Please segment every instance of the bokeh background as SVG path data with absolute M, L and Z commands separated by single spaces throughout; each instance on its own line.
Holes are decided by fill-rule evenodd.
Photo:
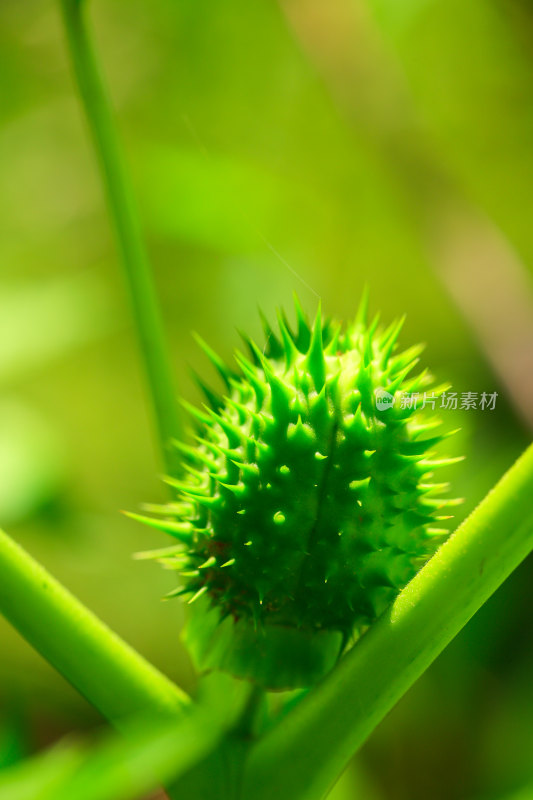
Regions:
M 181 394 L 191 402 L 200 400 L 189 367 L 215 379 L 190 334 L 195 329 L 229 359 L 241 328 L 261 339 L 258 305 L 270 316 L 296 292 L 311 315 L 320 296 L 326 312 L 339 318 L 352 318 L 365 282 L 385 323 L 406 312 L 401 344 L 428 343 L 422 363 L 460 392 L 498 392 L 496 410 L 443 411 L 446 427 L 462 429 L 449 443 L 448 452 L 468 457 L 448 471 L 455 493 L 467 499 L 455 516 L 460 522 L 529 442 L 533 425 L 533 8 L 528 0 L 207 0 L 94 0 L 91 11 L 151 255 Z M 131 561 L 133 551 L 159 546 L 165 538 L 122 517 L 118 511 L 165 498 L 129 310 L 94 160 L 69 69 L 57 5 L 50 0 L 2 0 L 0 7 L 0 524 L 132 644 L 185 687 L 193 686 L 192 668 L 178 637 L 183 615 L 178 601 L 159 602 L 175 580 L 155 565 Z M 487 800 L 533 796 L 533 560 L 527 560 L 375 731 L 334 792 L 337 800 Z M 98 715 L 0 619 L 0 766 L 9 764 L 71 732 L 98 727 Z

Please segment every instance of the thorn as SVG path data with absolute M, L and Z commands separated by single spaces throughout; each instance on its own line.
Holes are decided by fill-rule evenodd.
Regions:
M 330 334 L 327 345 L 323 348 L 328 355 L 337 355 L 338 350 L 343 348 L 339 347 L 339 342 L 341 331 L 340 325 L 336 324 L 335 323 L 334 327 L 332 322 L 333 329 Z
M 193 603 L 197 600 L 206 592 L 207 592 L 208 588 L 207 586 L 203 586 L 189 599 L 188 604 L 189 605 Z
M 440 397 L 446 392 L 452 388 L 452 383 L 444 383 L 439 385 L 432 389 L 432 391 L 435 395 L 436 398 Z M 458 427 L 457 431 L 461 430 Z
M 217 485 L 230 492 L 237 498 L 242 497 L 246 490 L 243 484 L 229 484 L 218 480 Z
M 159 562 L 163 567 L 163 569 L 170 570 L 178 571 L 182 570 L 188 566 L 189 562 L 189 558 L 185 552 L 182 556 L 168 557 L 160 557 Z
M 215 496 L 197 496 L 194 498 L 198 505 L 208 510 L 216 507 L 219 503 L 219 498 Z
M 408 441 L 400 443 L 398 447 L 398 452 L 403 455 L 422 455 L 427 451 L 442 441 L 445 436 L 437 436 L 432 438 L 421 440 Z
M 266 375 L 271 391 L 271 410 L 274 417 L 279 423 L 283 420 L 287 422 L 289 418 L 289 406 L 291 398 L 290 390 L 274 372 L 268 371 Z
M 241 427 L 245 423 L 250 413 L 248 407 L 242 403 L 227 396 L 226 401 L 227 406 L 232 409 L 237 413 L 238 423 Z
M 289 370 L 298 357 L 299 356 L 299 352 L 294 342 L 293 336 L 281 311 L 278 310 L 277 314 L 278 324 L 283 344 L 285 358 L 286 370 Z
M 293 300 L 297 325 L 297 329 L 296 344 L 300 352 L 304 353 L 308 351 L 311 336 L 310 331 L 310 326 L 306 315 L 302 308 L 296 293 L 294 291 L 293 296 Z
M 222 457 L 232 462 L 241 458 L 241 453 L 240 449 L 228 448 L 222 445 L 216 444 L 212 444 L 212 451 L 218 455 L 218 457 Z
M 197 333 L 193 333 L 194 339 L 209 359 L 219 374 L 229 390 L 230 387 L 230 377 L 238 377 L 232 373 L 232 372 L 228 366 L 223 360 Z
M 198 566 L 199 570 L 203 569 L 207 569 L 215 565 L 216 565 L 217 561 L 215 557 L 214 556 L 210 556 L 207 560 Z
M 275 334 L 270 324 L 261 309 L 259 309 L 259 313 L 261 320 L 266 340 L 264 349 L 268 356 L 279 360 L 284 354 L 283 346 Z M 254 352 L 259 352 L 263 357 L 263 353 L 254 346 Z
M 406 315 L 402 315 L 397 321 L 393 323 L 383 336 L 381 343 L 381 347 L 383 348 L 383 352 L 381 362 L 382 369 L 385 369 L 389 359 L 397 343 L 398 337 L 402 329 L 406 319 Z
M 153 550 L 136 552 L 131 556 L 135 560 L 146 560 L 164 558 L 170 556 L 178 556 L 182 554 L 188 558 L 182 549 L 181 550 L 179 545 L 174 545 L 167 548 L 162 548 Z
M 198 489 L 202 485 L 205 477 L 205 473 L 188 464 L 185 461 L 182 465 L 185 471 L 195 478 L 198 482 Z
M 401 387 L 402 391 L 407 391 L 404 384 L 404 380 L 411 370 L 415 367 L 419 360 L 420 359 L 416 358 L 409 363 L 401 370 L 397 372 L 391 382 L 387 386 L 387 391 L 394 395 Z
M 374 336 L 379 320 L 379 314 L 376 314 L 372 323 L 365 335 L 365 342 L 363 354 L 363 365 L 366 367 L 371 364 L 374 358 L 373 341 Z
M 465 460 L 466 456 L 456 456 L 458 457 L 444 458 L 438 460 L 426 461 L 420 462 L 423 467 L 433 468 L 434 467 L 448 466 Z
M 389 367 L 389 371 L 397 372 L 404 369 L 407 364 L 412 362 L 413 366 L 418 362 L 420 354 L 421 354 L 427 345 L 420 343 L 409 348 L 396 356 L 392 357 Z
M 194 534 L 194 528 L 190 522 L 180 522 L 160 520 L 126 511 L 121 512 L 132 519 L 169 534 L 186 544 L 191 544 Z
M 241 354 L 237 351 L 236 358 L 237 361 L 237 354 L 246 361 L 250 368 L 253 368 L 253 364 L 254 364 L 257 364 L 256 357 L 252 345 L 252 341 L 250 336 L 241 330 L 237 329 L 238 334 L 247 348 L 253 363 L 250 362 L 245 356 Z
M 296 423 L 289 424 L 288 435 L 288 439 L 295 444 L 295 446 L 303 448 L 308 448 L 312 446 L 316 446 L 316 438 L 314 432 L 310 426 L 303 422 L 301 416 L 299 415 Z
M 313 328 L 311 341 L 306 359 L 306 365 L 313 380 L 317 392 L 319 393 L 324 385 L 326 376 L 326 367 L 322 337 L 322 326 L 321 303 L 319 302 L 316 316 Z
M 403 389 L 406 393 L 412 393 L 420 391 L 424 386 L 428 386 L 433 381 L 433 377 L 426 367 L 422 372 L 415 376 L 404 384 Z
M 214 459 L 220 459 L 224 454 L 223 450 L 221 445 L 210 441 L 200 436 L 195 436 L 196 439 L 199 445 L 203 446 L 213 455 Z M 217 468 L 217 463 L 218 462 L 214 461 L 214 467 Z
M 230 449 L 236 449 L 241 443 L 242 433 L 240 428 L 221 414 L 219 414 L 209 409 L 209 413 L 211 420 L 219 425 L 222 429 L 227 438 Z
M 370 339 L 374 337 L 379 324 L 380 316 L 381 316 L 379 310 L 374 316 L 374 317 L 369 327 L 369 331 Z
M 271 370 L 267 357 L 259 348 L 254 342 L 251 342 L 252 347 L 255 355 L 258 361 L 258 365 L 263 369 L 263 371 L 267 370 Z
M 196 420 L 204 425 L 210 425 L 210 418 L 208 414 L 202 411 L 184 399 L 180 399 L 180 402 L 182 405 Z
M 448 491 L 450 487 L 450 482 L 443 482 L 441 483 L 419 483 L 418 486 L 419 490 L 421 490 L 426 494 L 433 494 L 436 492 Z
M 155 504 L 145 503 L 141 504 L 142 510 L 148 513 L 169 516 L 188 516 L 193 513 L 194 509 L 190 503 L 178 502 L 173 502 L 165 504 Z
M 421 502 L 423 506 L 437 510 L 442 509 L 446 507 L 455 507 L 460 505 L 464 503 L 464 498 L 429 498 L 425 497 Z
M 199 388 L 201 390 L 210 406 L 216 410 L 222 405 L 222 397 L 206 383 L 195 369 L 191 368 L 188 370 L 192 376 L 194 381 Z
M 432 418 L 432 419 L 425 421 L 421 423 L 408 422 L 408 428 L 411 434 L 416 437 L 420 434 L 428 432 L 442 425 L 442 420 L 438 418 Z
M 257 354 L 264 372 L 266 380 L 270 388 L 271 398 L 271 408 L 274 418 L 287 417 L 289 410 L 289 403 L 291 398 L 289 389 L 275 373 L 272 368 L 267 358 L 257 349 Z
M 165 476 L 163 479 L 165 483 L 183 494 L 196 500 L 198 497 L 205 496 L 206 488 L 204 487 L 197 487 L 183 481 L 178 480 L 169 476 Z
M 201 463 L 209 469 L 217 468 L 215 462 L 204 453 L 203 453 L 197 448 L 176 440 L 172 443 L 180 452 L 198 463 Z M 198 437 L 199 440 L 202 444 L 204 440 Z
M 162 599 L 165 600 L 171 599 L 175 597 L 182 596 L 191 592 L 191 589 L 187 587 L 178 587 L 164 595 Z
M 259 378 L 253 365 L 239 353 L 235 353 L 235 359 L 252 387 L 256 397 L 257 410 L 261 409 L 263 404 L 266 392 L 266 388 L 263 382 Z M 251 346 L 252 352 L 255 352 Z
M 233 460 L 233 464 L 240 470 L 242 474 L 248 478 L 257 478 L 259 475 L 259 466 L 255 463 L 244 463 L 240 461 Z

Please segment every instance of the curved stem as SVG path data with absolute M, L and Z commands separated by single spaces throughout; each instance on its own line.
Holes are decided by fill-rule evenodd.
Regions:
M 74 73 L 98 158 L 110 213 L 129 290 L 137 333 L 153 404 L 158 433 L 163 453 L 164 466 L 169 475 L 175 474 L 178 467 L 176 450 L 172 445 L 172 440 L 179 437 L 180 431 L 174 383 L 164 335 L 160 312 L 139 222 L 107 94 L 84 17 L 84 4 L 82 0 L 60 0 Z
M 0 530 L 0 611 L 22 636 L 108 719 L 118 725 L 129 715 L 145 711 L 153 714 L 180 715 L 190 701 L 187 695 L 115 634 L 7 535 Z
M 224 673 L 215 671 L 201 678 L 199 700 L 215 714 L 226 722 L 226 732 L 224 738 L 209 753 L 206 758 L 165 788 L 169 800 L 203 800 L 207 798 L 216 798 L 216 800 L 235 800 L 239 797 L 244 765 L 251 742 L 253 719 L 264 696 L 262 691 L 246 681 L 236 679 Z M 205 687 L 210 684 L 209 693 L 206 697 Z
M 266 714 L 267 696 L 265 690 L 260 686 L 256 684 L 252 684 L 248 698 L 242 714 L 234 730 L 235 735 L 246 741 L 250 741 L 257 736 L 257 730 L 260 726 L 262 721 L 260 718 Z
M 243 797 L 265 800 L 275 795 L 279 800 L 323 797 L 351 757 L 381 720 L 490 596 L 533 549 L 533 444 L 510 469 L 470 516 L 400 594 L 389 610 L 377 621 L 331 673 L 288 714 L 256 744 L 249 761 Z

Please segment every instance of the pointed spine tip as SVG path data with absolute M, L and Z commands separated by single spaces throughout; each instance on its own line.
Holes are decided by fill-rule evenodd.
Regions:
M 317 312 L 313 327 L 311 341 L 306 360 L 306 365 L 313 380 L 317 392 L 321 391 L 325 383 L 326 377 L 326 364 L 322 336 L 322 319 L 321 302 L 319 301 Z
M 122 511 L 126 516 L 138 522 L 140 522 L 170 535 L 187 544 L 191 543 L 194 535 L 194 528 L 190 522 L 180 522 L 161 520 L 127 511 Z
M 230 379 L 237 377 L 230 368 L 224 361 L 205 341 L 200 335 L 193 331 L 193 338 L 213 365 L 225 384 L 227 388 L 230 388 Z
M 296 360 L 299 354 L 299 352 L 296 346 L 292 332 L 282 311 L 278 309 L 277 313 L 278 325 L 283 345 L 285 358 L 285 363 L 287 371 L 291 367 Z

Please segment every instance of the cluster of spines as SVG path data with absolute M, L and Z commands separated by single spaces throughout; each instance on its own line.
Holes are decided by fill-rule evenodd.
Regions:
M 417 346 L 397 356 L 394 351 L 402 320 L 380 333 L 377 319 L 367 326 L 364 302 L 353 325 L 345 331 L 331 321 L 322 322 L 320 311 L 311 326 L 297 302 L 295 331 L 281 313 L 278 317 L 279 334 L 265 321 L 266 346 L 263 352 L 245 336 L 248 355 L 236 354 L 237 370 L 232 370 L 202 340 L 198 340 L 225 384 L 223 395 L 200 383 L 208 401 L 202 410 L 187 406 L 197 425 L 194 446 L 177 443 L 183 457 L 184 477 L 168 479 L 177 493 L 177 501 L 154 510 L 162 516 L 143 519 L 178 539 L 178 545 L 152 554 L 182 575 L 183 585 L 170 594 L 187 596 L 190 604 L 205 594 L 222 618 L 247 619 L 255 626 L 275 624 L 310 630 L 340 630 L 347 636 L 371 623 L 432 554 L 449 532 L 440 527 L 443 506 L 454 503 L 438 496 L 447 486 L 430 482 L 432 471 L 451 460 L 431 460 L 428 453 L 444 436 L 421 437 L 438 422 L 400 405 L 378 411 L 374 391 L 384 389 L 392 394 L 418 391 L 432 381 L 426 371 L 409 380 L 421 349 Z

